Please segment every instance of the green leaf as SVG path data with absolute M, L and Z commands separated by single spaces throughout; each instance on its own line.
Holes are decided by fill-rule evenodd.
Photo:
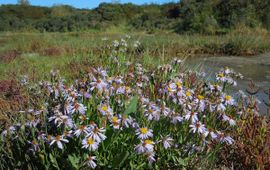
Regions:
M 56 169 L 60 170 L 59 166 L 55 157 L 50 153 L 49 156 L 50 160 L 52 164 Z
M 125 162 L 130 154 L 127 150 L 126 152 L 123 152 L 116 157 L 113 162 L 113 167 L 116 168 L 116 167 L 120 168 Z
M 134 96 L 131 100 L 124 113 L 127 114 L 127 115 L 131 113 L 135 113 L 137 110 L 137 106 L 139 98 L 138 96 Z
M 79 169 L 79 158 L 74 155 L 70 156 L 72 155 L 69 155 L 68 158 L 71 164 L 74 169 Z

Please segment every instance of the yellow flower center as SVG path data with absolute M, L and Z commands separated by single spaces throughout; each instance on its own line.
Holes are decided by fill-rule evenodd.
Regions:
M 146 134 L 148 131 L 148 129 L 146 128 L 140 128 L 140 131 L 142 134 Z
M 192 95 L 191 94 L 188 90 L 186 93 L 187 98 L 188 97 Z
M 203 100 L 204 98 L 204 96 L 200 95 L 197 96 L 199 100 Z
M 126 91 L 130 90 L 130 88 L 131 87 L 127 86 L 125 88 Z
M 150 140 L 148 139 L 143 142 L 146 144 L 150 144 L 154 143 Z
M 231 98 L 231 96 L 227 95 L 225 97 L 226 102 L 227 100 L 228 102 Z
M 91 137 L 87 139 L 88 146 L 89 145 L 95 144 L 94 143 L 93 137 L 92 139 Z
M 225 76 L 224 73 L 222 73 L 218 74 L 219 78 L 220 76 L 221 78 Z
M 108 106 L 107 105 L 103 105 L 101 109 L 104 111 L 107 111 L 108 110 Z
M 174 91 L 172 89 L 172 88 L 169 87 L 168 90 L 170 92 Z
M 118 118 L 116 117 L 112 117 L 112 121 L 113 123 L 117 123 Z
M 182 83 L 181 82 L 177 82 L 176 84 L 178 88 L 182 87 Z

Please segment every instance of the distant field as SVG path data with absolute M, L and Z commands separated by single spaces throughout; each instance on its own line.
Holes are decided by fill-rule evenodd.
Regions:
M 69 65 L 78 66 L 73 63 L 83 62 L 83 60 L 89 60 L 98 61 L 100 56 L 104 56 L 102 49 L 108 42 L 102 41 L 103 37 L 111 41 L 125 34 L 107 33 L 75 33 L 0 33 L 0 79 L 8 79 L 12 77 L 24 74 L 33 74 L 40 78 L 44 76 L 43 73 L 47 72 L 53 68 L 59 68 L 64 75 L 73 76 L 75 70 Z M 270 37 L 268 33 L 259 33 L 248 31 L 244 34 L 236 31 L 230 34 L 221 36 L 183 35 L 174 34 L 170 33 L 166 34 L 157 34 L 131 33 L 132 40 L 138 40 L 142 43 L 137 55 L 140 56 L 140 59 L 148 61 L 152 65 L 161 61 L 165 61 L 174 57 L 184 57 L 202 54 L 238 55 L 247 56 L 269 51 L 270 47 Z

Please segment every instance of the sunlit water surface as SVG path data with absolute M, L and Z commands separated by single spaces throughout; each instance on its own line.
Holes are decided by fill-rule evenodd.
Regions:
M 238 80 L 237 83 L 238 83 L 237 87 L 233 88 L 233 91 L 236 92 L 241 89 L 242 91 L 246 91 L 251 80 L 255 82 L 257 86 L 262 89 L 255 95 L 261 102 L 259 109 L 262 114 L 267 114 L 267 108 L 263 101 L 269 103 L 269 96 L 262 91 L 269 91 L 270 87 L 270 53 L 260 55 L 250 57 L 228 56 L 201 56 L 191 57 L 187 58 L 185 62 L 188 67 L 195 69 L 200 69 L 209 75 L 210 80 L 214 78 L 215 74 L 220 68 L 228 66 L 237 72 L 243 73 L 244 79 L 242 80 Z

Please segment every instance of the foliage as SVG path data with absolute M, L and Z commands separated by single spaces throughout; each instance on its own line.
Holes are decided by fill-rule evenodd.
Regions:
M 59 32 L 74 31 L 92 29 L 105 29 L 112 26 L 123 25 L 135 29 L 144 30 L 153 34 L 156 30 L 173 31 L 179 33 L 186 33 L 221 34 L 226 33 L 230 30 L 240 25 L 253 28 L 258 27 L 265 28 L 269 28 L 269 11 L 270 5 L 268 0 L 262 0 L 258 1 L 250 0 L 245 1 L 231 0 L 188 0 L 184 0 L 177 3 L 169 3 L 160 5 L 154 4 L 148 4 L 139 6 L 131 3 L 124 4 L 116 3 L 101 3 L 96 9 L 78 9 L 65 5 L 58 5 L 50 8 L 46 7 L 41 7 L 26 5 L 2 5 L 0 8 L 0 31 L 13 31 L 37 29 L 38 31 Z

